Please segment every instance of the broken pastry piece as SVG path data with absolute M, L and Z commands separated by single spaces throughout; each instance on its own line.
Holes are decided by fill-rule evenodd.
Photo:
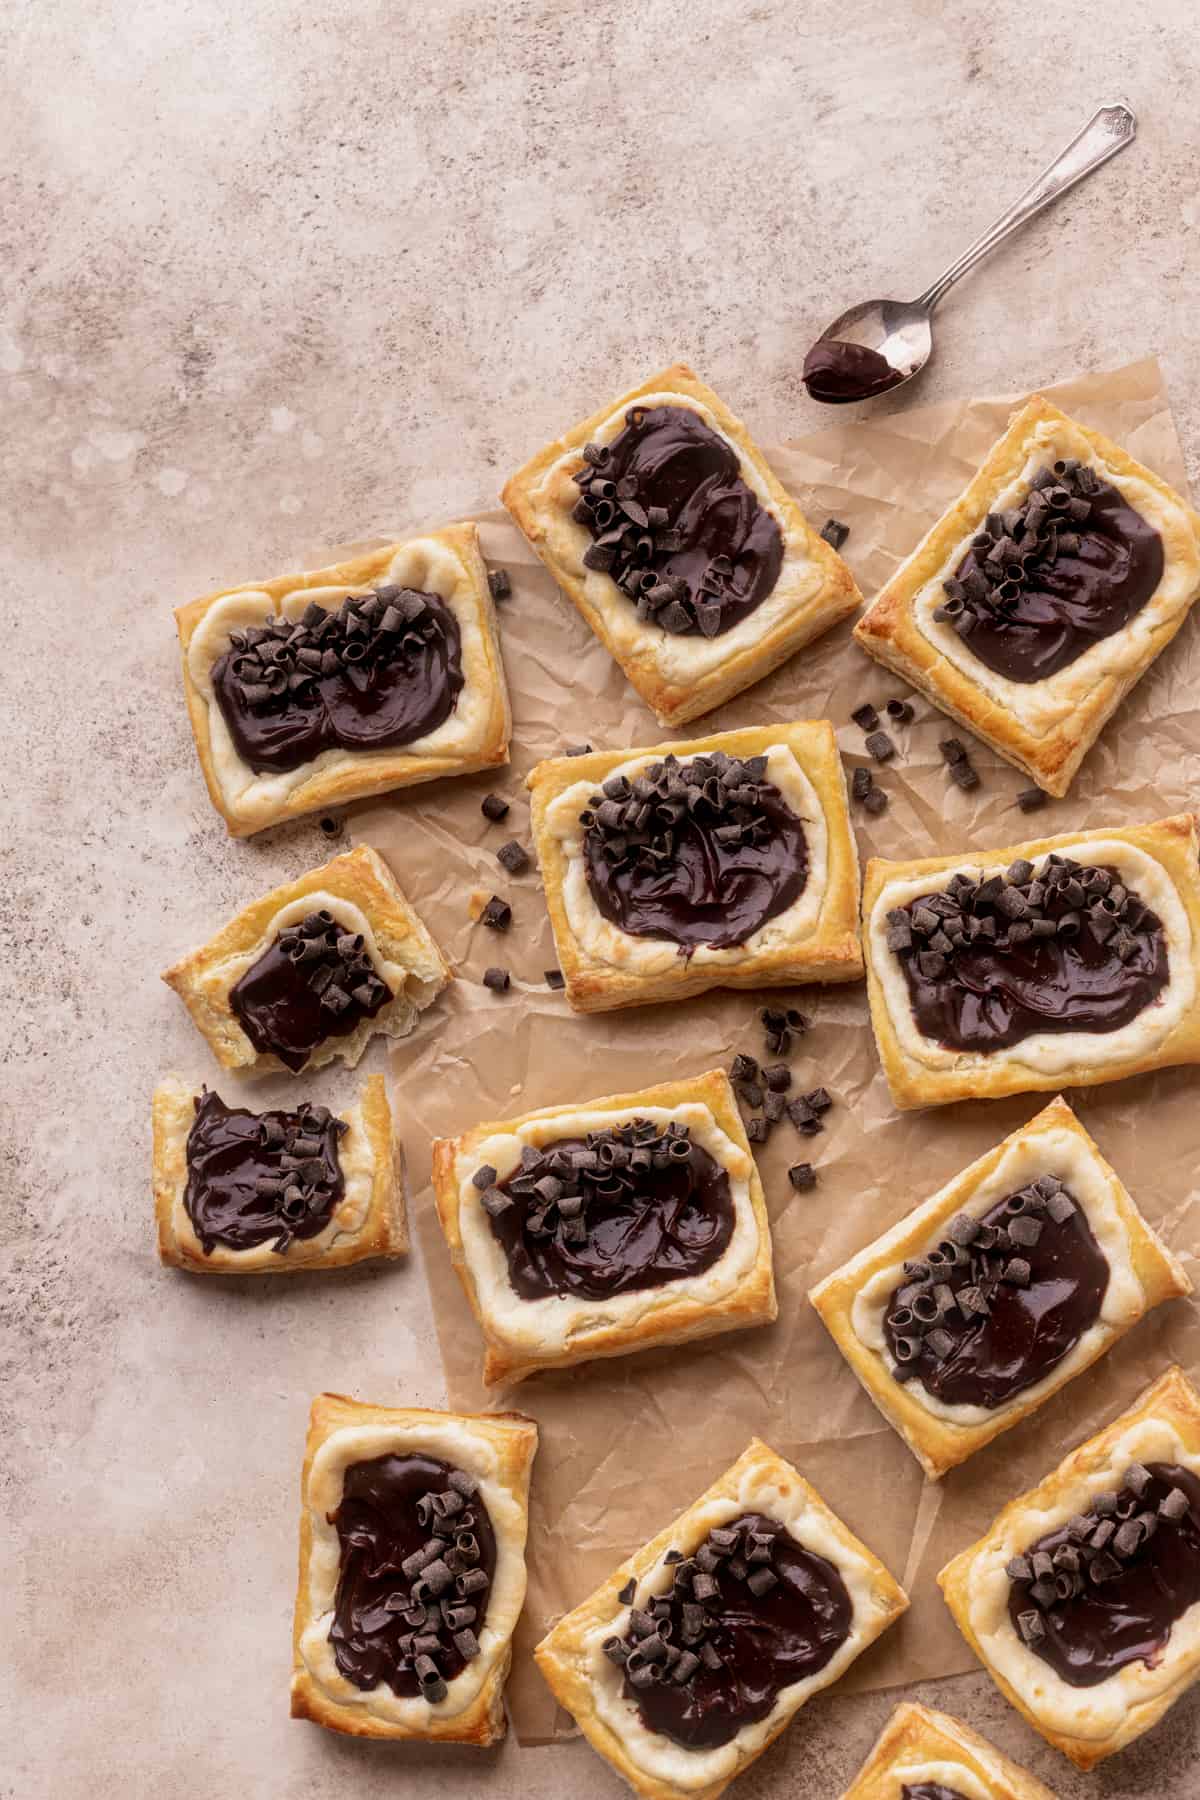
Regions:
M 484 1382 L 517 1381 L 535 1371 L 699 1338 L 770 1321 L 777 1316 L 770 1233 L 762 1187 L 729 1080 L 721 1070 L 635 1092 L 532 1112 L 512 1121 L 481 1123 L 459 1138 L 434 1142 L 433 1176 L 438 1213 L 455 1268 L 484 1334 Z
M 897 1706 L 864 1765 L 841 1800 L 1055 1800 L 1052 1792 L 959 1720 L 909 1701 Z
M 733 1466 L 665 1530 L 635 1553 L 590 1596 L 558 1623 L 534 1651 L 540 1668 L 559 1703 L 570 1712 L 592 1745 L 644 1800 L 713 1800 L 771 1744 L 810 1697 L 833 1683 L 908 1606 L 907 1597 L 884 1566 L 848 1529 L 792 1466 L 756 1438 Z
M 1192 1291 L 1188 1275 L 1141 1215 L 1122 1183 L 1064 1100 L 1058 1098 L 810 1292 L 813 1304 L 855 1374 L 934 1480 L 1027 1416 L 1107 1351 L 1156 1304 Z
M 249 904 L 212 939 L 166 972 L 162 978 L 177 992 L 223 1067 L 257 1072 L 313 1070 L 339 1057 L 354 1068 L 372 1035 L 405 1036 L 451 977 L 441 953 L 379 854 L 362 845 Z
M 1200 1595 L 1200 1397 L 1179 1368 L 1169 1368 L 1120 1418 L 1075 1449 L 1040 1485 L 1008 1504 L 982 1539 L 952 1560 L 937 1577 L 957 1625 L 1004 1695 L 1045 1739 L 1082 1769 L 1090 1769 L 1149 1730 L 1200 1675 L 1200 1645 L 1195 1624 Z
M 1182 626 L 1200 591 L 1200 521 L 1184 497 L 1106 438 L 1071 419 L 1040 395 L 1021 408 L 968 487 L 895 573 L 854 629 L 858 643 L 1053 795 L 1065 795 L 1081 762 L 1120 702 Z
M 687 366 L 679 363 L 639 385 L 541 451 L 507 483 L 502 498 L 531 545 L 662 725 L 674 726 L 699 717 L 754 683 L 857 607 L 862 598 L 844 561 L 813 529 L 779 482 L 741 423 Z
M 492 1745 L 505 1735 L 503 1690 L 512 1657 L 512 1635 L 524 1603 L 530 1474 L 537 1446 L 537 1426 L 518 1414 L 471 1415 L 372 1405 L 325 1393 L 313 1402 L 302 1480 L 299 1578 L 295 1611 L 291 1714 L 354 1736 Z
M 304 1269 L 339 1267 L 371 1257 L 404 1255 L 408 1245 L 401 1163 L 383 1076 L 368 1076 L 357 1099 L 337 1115 L 315 1101 L 261 1112 L 228 1105 L 215 1091 L 194 1089 L 174 1075 L 161 1082 L 153 1097 L 154 1181 L 159 1254 L 163 1263 L 198 1273 L 286 1273 Z

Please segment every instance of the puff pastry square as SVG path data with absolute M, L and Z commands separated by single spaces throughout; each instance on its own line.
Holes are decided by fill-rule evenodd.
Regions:
M 281 1222 L 282 1236 L 239 1244 L 219 1235 L 205 1248 L 185 1202 L 189 1184 L 188 1142 L 196 1117 L 197 1099 L 194 1088 L 175 1075 L 165 1078 L 155 1091 L 153 1102 L 153 1176 L 159 1256 L 164 1264 L 198 1273 L 229 1274 L 287 1273 L 306 1269 L 340 1267 L 372 1257 L 396 1257 L 406 1254 L 409 1246 L 400 1155 L 383 1076 L 368 1076 L 357 1099 L 338 1115 L 344 1126 L 335 1150 L 344 1188 L 323 1228 L 311 1235 L 293 1234 Z
M 713 1800 L 770 1745 L 812 1695 L 831 1685 L 908 1606 L 907 1596 L 876 1557 L 848 1530 L 799 1472 L 756 1438 L 736 1463 L 662 1532 L 628 1558 L 607 1581 L 552 1629 L 534 1652 L 540 1668 L 560 1704 L 571 1713 L 595 1750 L 646 1800 Z M 714 1530 L 727 1531 L 747 1518 L 766 1522 L 766 1536 L 777 1527 L 784 1551 L 806 1562 L 811 1574 L 810 1594 L 819 1592 L 826 1629 L 812 1634 L 825 1658 L 800 1661 L 801 1677 L 774 1690 L 769 1709 L 711 1747 L 692 1746 L 651 1726 L 642 1714 L 624 1670 L 603 1647 L 611 1640 L 637 1638 L 640 1620 L 682 1580 L 676 1574 L 682 1556 L 689 1570 Z M 764 1638 L 771 1639 L 775 1605 L 794 1605 L 794 1590 L 787 1577 L 765 1597 L 741 1598 L 746 1565 L 734 1575 L 723 1561 L 715 1581 L 744 1612 L 760 1600 L 766 1614 Z M 708 1638 L 718 1654 L 732 1654 L 737 1640 L 722 1621 L 724 1592 L 715 1611 L 709 1600 Z M 710 1704 L 723 1673 L 702 1668 L 687 1705 L 688 1716 Z M 779 1568 L 782 1552 L 776 1547 L 769 1559 Z M 723 1728 L 735 1722 L 726 1708 Z
M 1181 627 L 1200 591 L 1200 519 L 1182 496 L 1111 441 L 1077 423 L 1039 394 L 1018 412 L 964 492 L 904 562 L 861 618 L 853 634 L 866 652 L 897 673 L 1054 796 L 1065 795 L 1085 755 L 1123 698 Z M 945 581 L 955 578 L 990 516 L 1021 510 L 1042 471 L 1073 464 L 1088 470 L 1087 486 L 1100 482 L 1143 522 L 1130 522 L 1143 541 L 1138 557 L 1102 536 L 1084 547 L 1083 562 L 1092 573 L 1115 571 L 1110 620 L 1120 621 L 1136 591 L 1119 592 L 1136 560 L 1138 592 L 1149 592 L 1138 609 L 1102 637 L 1093 626 L 1059 640 L 1046 620 L 1038 624 L 1044 647 L 1035 657 L 1004 647 L 1021 634 L 1007 626 L 999 646 L 975 629 L 961 634 L 954 621 L 934 616 L 946 605 Z M 1018 671 L 1045 670 L 1037 679 L 1013 678 Z M 1152 544 L 1155 532 L 1162 545 L 1159 559 Z
M 675 364 L 623 395 L 546 447 L 509 480 L 501 497 L 533 548 L 662 725 L 675 726 L 701 716 L 759 680 L 803 646 L 857 608 L 862 598 L 844 561 L 817 534 L 775 476 L 742 424 L 686 364 Z M 608 446 L 625 428 L 627 412 L 636 405 L 643 410 L 679 407 L 690 411 L 736 455 L 740 479 L 779 528 L 783 555 L 775 584 L 752 612 L 718 635 L 672 635 L 650 617 L 640 618 L 635 603 L 605 571 L 584 565 L 592 540 L 591 531 L 571 515 L 581 497 L 573 476 L 585 467 L 584 445 Z
M 488 578 L 473 524 L 462 523 L 404 540 L 319 570 L 224 589 L 181 607 L 175 611 L 182 653 L 184 691 L 208 793 L 233 836 L 246 836 L 302 814 L 443 776 L 467 773 L 507 762 L 511 718 Z M 458 628 L 463 685 L 446 719 L 403 745 L 375 750 L 351 750 L 335 744 L 291 770 L 254 769 L 240 754 L 215 694 L 212 669 L 230 647 L 230 634 L 280 618 L 297 622 L 312 603 L 335 613 L 346 598 L 363 596 L 386 585 L 433 595 L 447 606 Z
M 355 1737 L 491 1745 L 505 1736 L 503 1689 L 511 1663 L 512 1636 L 524 1602 L 530 1476 L 538 1440 L 537 1425 L 517 1413 L 465 1415 L 414 1408 L 387 1408 L 327 1393 L 312 1404 L 301 1487 L 299 1575 L 294 1620 L 291 1714 Z M 431 1530 L 441 1532 L 442 1560 L 461 1571 L 445 1589 L 448 1601 L 426 1598 L 431 1619 L 450 1605 L 472 1609 L 475 1645 L 465 1656 L 452 1649 L 453 1622 L 436 1627 L 444 1645 L 432 1654 L 432 1664 L 448 1677 L 435 1688 L 400 1693 L 388 1675 L 411 1687 L 400 1670 L 400 1636 L 411 1629 L 385 1601 L 411 1592 L 409 1576 L 395 1569 L 374 1577 L 366 1567 L 372 1548 L 403 1550 L 421 1520 L 411 1496 L 423 1487 L 448 1492 L 462 1475 L 476 1553 L 462 1557 L 449 1547 L 452 1535 L 437 1514 Z M 345 1503 L 347 1530 L 367 1529 L 366 1559 L 350 1543 L 344 1571 L 337 1518 Z M 373 1685 L 362 1685 L 344 1673 L 339 1638 L 362 1658 L 355 1673 L 380 1675 Z M 462 1575 L 495 1557 L 481 1594 Z M 409 1474 L 389 1459 L 422 1459 L 424 1466 Z
M 1078 1534 L 1067 1531 L 1068 1541 L 1081 1542 L 1084 1525 L 1115 1522 L 1110 1503 L 1118 1501 L 1117 1520 L 1125 1518 L 1130 1471 L 1182 1470 L 1188 1483 L 1200 1483 L 1200 1397 L 1178 1367 L 1170 1367 L 1124 1414 L 1073 1452 L 1035 1488 L 1015 1499 L 1001 1512 L 986 1535 L 947 1564 L 937 1578 L 957 1625 L 1003 1694 L 1037 1731 L 1081 1769 L 1090 1769 L 1149 1730 L 1200 1675 L 1200 1637 L 1194 1603 L 1171 1623 L 1165 1642 L 1142 1622 L 1139 1599 L 1127 1587 L 1136 1558 L 1153 1556 L 1157 1533 L 1118 1563 L 1115 1578 L 1106 1572 L 1099 1584 L 1085 1576 L 1083 1595 L 1050 1603 L 1065 1609 L 1078 1604 L 1119 1625 L 1119 1637 L 1109 1639 L 1110 1653 L 1117 1644 L 1132 1656 L 1091 1685 L 1069 1684 L 1047 1656 L 1032 1649 L 1011 1614 L 1009 1564 L 1078 1521 Z M 1200 1555 L 1200 1488 L 1193 1486 L 1183 1524 L 1159 1525 L 1178 1534 L 1172 1556 L 1186 1530 L 1193 1578 Z M 1135 1658 L 1149 1644 L 1154 1648 L 1153 1663 Z M 1051 1627 L 1043 1626 L 1042 1639 L 1051 1639 Z M 1151 1498 L 1165 1480 L 1148 1489 Z
M 827 721 L 804 721 L 736 730 L 643 749 L 600 752 L 539 763 L 529 775 L 532 831 L 568 999 L 574 1011 L 589 1012 L 684 998 L 714 987 L 752 987 L 857 980 L 863 968 L 857 913 L 859 877 L 856 846 L 849 822 L 844 774 L 832 725 Z M 800 823 L 807 870 L 802 888 L 783 910 L 770 915 L 741 942 L 688 945 L 664 935 L 635 935 L 601 912 L 586 868 L 590 827 L 583 818 L 606 785 L 626 776 L 631 781 L 668 757 L 679 759 L 678 775 L 688 781 L 696 759 L 719 753 L 740 761 L 766 757 L 765 782 Z M 694 890 L 687 840 L 671 869 L 670 893 L 685 900 Z M 731 871 L 713 901 L 733 907 L 739 876 Z
M 1200 875 L 1195 817 L 1186 813 L 1153 824 L 1064 834 L 984 853 L 896 862 L 874 859 L 867 866 L 863 897 L 864 937 L 871 1019 L 893 1102 L 902 1109 L 973 1098 L 1096 1084 L 1200 1059 L 1200 1014 L 1195 1005 L 1200 944 Z M 995 1006 L 1012 1007 L 1012 1020 L 1047 977 L 1040 960 L 1030 976 L 1026 955 L 997 972 L 968 949 L 964 966 L 985 997 L 960 1015 L 966 1035 L 958 1045 L 921 1028 L 900 951 L 889 945 L 889 917 L 928 895 L 944 895 L 958 876 L 973 884 L 995 878 L 1027 895 L 1030 886 L 1006 879 L 1014 864 L 1033 863 L 1032 882 L 1044 885 L 1051 855 L 1079 864 L 1087 881 L 1105 879 L 1093 871 L 1113 871 L 1116 885 L 1126 890 L 1123 909 L 1141 903 L 1162 927 L 1134 952 L 1127 986 L 1116 965 L 1108 974 L 1096 1015 L 1117 1020 L 1112 1029 L 1030 1030 L 1011 1044 L 987 1037 Z M 1068 945 L 1051 972 L 1056 980 L 1069 979 L 1077 952 Z M 1007 914 L 995 913 L 1001 938 L 1012 928 Z M 1040 1001 L 1025 1017 L 1034 1021 L 1050 1013 Z M 1086 892 L 1081 918 L 1097 903 L 1094 892 Z M 1067 904 L 1056 895 L 1054 909 Z
M 1099 1357 L 1155 1305 L 1192 1291 L 1190 1278 L 1141 1215 L 1119 1178 L 1061 1096 L 812 1290 L 810 1298 L 839 1349 L 875 1403 L 934 1480 L 1027 1416 Z M 987 1404 L 971 1404 L 932 1393 L 921 1379 L 897 1379 L 898 1364 L 884 1326 L 894 1296 L 913 1281 L 909 1270 L 933 1251 L 959 1258 L 943 1275 L 958 1291 L 975 1279 L 970 1232 L 958 1223 L 964 1217 L 979 1222 L 1009 1198 L 1048 1178 L 1060 1184 L 1085 1222 L 1090 1243 L 1070 1213 L 1059 1222 L 1040 1209 L 1029 1251 L 1013 1245 L 1011 1254 L 1033 1262 L 1033 1281 L 1021 1286 L 1003 1277 L 988 1299 L 992 1314 L 961 1317 L 958 1305 L 950 1306 L 952 1357 L 967 1374 L 1034 1356 L 1045 1372 L 1005 1396 L 994 1388 Z M 1010 1252 L 994 1248 L 992 1267 L 1007 1267 Z M 1038 1240 L 1044 1231 L 1050 1238 L 1041 1250 L 1045 1273 L 1038 1278 Z M 1073 1279 L 1077 1298 L 1065 1299 L 1062 1286 Z M 1082 1239 L 1077 1262 L 1070 1261 L 1077 1237 Z M 1006 1354 L 988 1347 L 1008 1343 Z
M 454 1265 L 485 1338 L 484 1382 L 517 1382 L 533 1372 L 660 1345 L 684 1342 L 774 1320 L 777 1313 L 770 1232 L 762 1186 L 728 1077 L 719 1070 L 621 1095 L 543 1109 L 511 1121 L 480 1123 L 461 1137 L 434 1143 L 433 1176 L 438 1213 Z M 660 1144 L 671 1127 L 688 1129 L 691 1224 L 684 1245 L 672 1220 L 675 1186 L 669 1169 L 645 1176 L 666 1199 L 655 1250 L 644 1270 L 658 1285 L 614 1279 L 609 1251 L 630 1203 L 595 1194 L 585 1185 L 584 1234 L 576 1243 L 568 1216 L 550 1212 L 551 1235 L 529 1236 L 529 1222 L 543 1202 L 539 1194 L 516 1200 L 509 1214 L 516 1223 L 500 1237 L 484 1202 L 488 1190 L 522 1174 L 523 1155 L 565 1143 L 582 1145 L 590 1134 L 621 1132 L 637 1119 L 655 1130 Z M 687 1273 L 672 1274 L 670 1259 L 685 1252 L 692 1260 Z M 583 1282 L 564 1281 L 559 1261 L 586 1272 Z M 557 1182 L 561 1198 L 584 1178 L 565 1174 Z M 539 1281 L 529 1285 L 525 1267 L 531 1257 L 539 1259 Z M 639 1245 L 650 1242 L 645 1228 L 636 1235 Z M 721 1198 L 706 1184 L 720 1182 Z M 705 1213 L 702 1229 L 693 1215 Z
M 967 1800 L 1056 1800 L 1051 1791 L 959 1720 L 915 1703 L 903 1702 L 895 1709 L 868 1758 L 841 1800 L 903 1800 L 909 1789 L 945 1788 Z
M 315 1046 L 300 1068 L 309 1072 L 339 1057 L 354 1068 L 372 1034 L 402 1037 L 412 1030 L 419 1016 L 451 978 L 451 973 L 432 937 L 401 891 L 385 861 L 370 847 L 360 846 L 295 880 L 280 886 L 244 908 L 210 940 L 164 973 L 163 978 L 180 996 L 222 1067 L 253 1072 L 300 1071 L 273 1052 L 255 1048 L 233 1008 L 232 989 L 271 949 L 283 931 L 322 910 L 350 937 L 359 936 L 376 976 L 393 994 L 372 1016 L 361 1018 L 349 1034 L 329 1036 Z

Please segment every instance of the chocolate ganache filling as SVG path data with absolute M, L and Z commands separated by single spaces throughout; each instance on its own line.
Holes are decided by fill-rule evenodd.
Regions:
M 1200 1600 L 1200 1480 L 1188 1469 L 1173 1463 L 1130 1464 L 1119 1491 L 1093 1495 L 1089 1510 L 1041 1538 L 1008 1564 L 1010 1619 L 1026 1645 L 1072 1687 L 1094 1687 L 1135 1661 L 1155 1668 L 1167 1646 L 1173 1625 Z
M 1037 869 L 1025 859 L 982 881 L 956 874 L 943 891 L 932 892 L 888 913 L 887 944 L 901 962 L 916 1023 L 923 1035 L 955 1050 L 988 1052 L 1013 1046 L 1033 1034 L 1073 1032 L 1109 1033 L 1126 1025 L 1157 999 L 1169 980 L 1169 957 L 1161 921 L 1108 867 L 1083 865 L 1052 852 Z
M 902 1800 L 965 1800 L 959 1790 L 950 1788 L 939 1782 L 921 1782 L 915 1784 L 907 1783 L 902 1786 L 901 1792 Z
M 673 941 L 686 956 L 703 944 L 719 950 L 741 944 L 801 896 L 808 877 L 808 852 L 803 824 L 774 784 L 766 780 L 767 756 L 739 760 L 719 751 L 680 763 L 674 755 L 649 765 L 636 777 L 612 776 L 581 815 L 586 883 L 601 914 L 625 933 Z
M 526 1145 L 517 1171 L 500 1183 L 489 1165 L 474 1176 L 494 1235 L 504 1250 L 513 1287 L 523 1299 L 536 1300 L 557 1294 L 602 1301 L 621 1293 L 658 1287 L 708 1270 L 727 1249 L 736 1220 L 728 1174 L 703 1147 L 691 1140 L 688 1126 L 673 1120 L 664 1130 L 647 1120 L 635 1119 L 626 1125 L 559 1140 L 541 1150 Z
M 334 747 L 358 753 L 402 746 L 433 732 L 451 714 L 463 685 L 460 631 L 453 612 L 439 596 L 384 583 L 365 596 L 347 597 L 337 613 L 312 602 L 298 621 L 281 617 L 230 633 L 230 648 L 214 663 L 210 679 L 238 756 L 258 774 L 290 772 Z
M 781 1689 L 818 1674 L 849 1637 L 854 1605 L 835 1565 L 801 1545 L 777 1520 L 750 1512 L 711 1532 L 693 1556 L 684 1560 L 675 1551 L 671 1590 L 631 1613 L 626 1633 L 607 1639 L 604 1652 L 624 1671 L 623 1695 L 635 1705 L 645 1726 L 692 1750 L 708 1750 L 727 1744 L 741 1729 L 768 1716 Z
M 298 1111 L 270 1111 L 260 1114 L 226 1106 L 217 1094 L 206 1089 L 195 1100 L 195 1116 L 186 1145 L 187 1181 L 183 1204 L 206 1256 L 218 1245 L 239 1251 L 270 1243 L 273 1251 L 283 1254 L 295 1238 L 313 1238 L 326 1227 L 345 1190 L 337 1142 L 349 1127 L 325 1107 L 306 1104 Z
M 261 1054 L 274 1054 L 295 1073 L 325 1040 L 350 1034 L 365 1018 L 374 1017 L 393 996 L 386 982 L 380 978 L 359 934 L 349 932 L 324 908 L 285 928 L 230 989 L 230 1005 L 248 1039 Z
M 906 1279 L 890 1297 L 884 1317 L 884 1333 L 897 1380 L 919 1380 L 928 1392 L 946 1404 L 997 1408 L 1054 1370 L 1098 1317 L 1109 1282 L 1110 1268 L 1080 1207 L 1057 1178 L 1046 1175 L 1001 1200 L 978 1219 L 964 1212 L 951 1221 L 947 1238 L 924 1257 L 905 1264 Z
M 588 444 L 583 448 L 584 467 L 573 477 L 581 492 L 572 516 L 587 529 L 593 540 L 583 557 L 584 567 L 607 573 L 636 606 L 638 616 L 677 636 L 698 633 L 711 638 L 726 632 L 750 615 L 773 590 L 783 563 L 783 538 L 778 524 L 741 477 L 738 452 L 687 406 L 630 407 L 623 430 L 607 445 Z
M 477 1655 L 498 1555 L 492 1523 L 473 1476 L 427 1454 L 392 1455 L 352 1464 L 345 1470 L 341 1503 L 331 1518 L 339 1538 L 340 1564 L 329 1638 L 339 1671 L 360 1690 L 386 1683 L 400 1698 L 421 1695 L 432 1704 L 445 1698 L 448 1686 Z
M 990 514 L 952 578 L 943 584 L 946 599 L 933 616 L 953 625 L 980 661 L 999 674 L 1020 684 L 1045 680 L 1076 660 L 1093 645 L 1125 627 L 1157 590 L 1165 566 L 1161 535 L 1118 492 L 1086 465 L 1067 459 L 1037 471 L 1027 500 L 1011 511 Z
M 835 404 L 866 400 L 889 390 L 905 379 L 879 352 L 867 346 L 843 340 L 818 340 L 806 355 L 802 371 L 802 379 L 811 397 L 821 402 Z

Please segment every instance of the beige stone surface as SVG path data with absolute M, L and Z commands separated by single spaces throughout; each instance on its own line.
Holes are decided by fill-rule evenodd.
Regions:
M 0 1794 L 86 1800 L 379 1795 L 604 1800 L 619 1784 L 584 1746 L 479 1755 L 390 1751 L 288 1722 L 286 1702 L 297 1474 L 309 1394 L 321 1387 L 436 1405 L 441 1382 L 420 1266 L 266 1283 L 190 1282 L 155 1265 L 147 1168 L 150 1091 L 164 1069 L 211 1080 L 213 1066 L 157 972 L 243 900 L 319 859 L 326 847 L 312 824 L 230 844 L 203 792 L 181 702 L 170 608 L 219 584 L 276 571 L 320 545 L 491 505 L 506 473 L 559 427 L 656 366 L 687 357 L 770 442 L 820 422 L 798 379 L 805 343 L 845 302 L 920 288 L 1103 100 L 1123 91 L 1141 114 L 1139 145 L 981 269 L 945 306 L 922 398 L 1028 386 L 1153 350 L 1163 356 L 1193 474 L 1200 475 L 1200 350 L 1195 327 L 1199 51 L 1192 0 L 1068 10 L 932 0 L 743 4 L 730 0 L 335 1 L 318 9 L 293 0 L 17 0 L 0 14 L 0 471 L 6 628 L 0 772 L 5 807 L 3 1472 L 5 1517 Z M 979 1676 L 927 1687 L 921 1697 L 966 1717 L 1070 1800 L 1195 1794 L 1200 1697 L 1098 1775 L 1082 1778 L 1036 1740 Z M 891 1704 L 880 1697 L 817 1703 L 739 1787 L 740 1800 L 827 1800 L 846 1785 Z

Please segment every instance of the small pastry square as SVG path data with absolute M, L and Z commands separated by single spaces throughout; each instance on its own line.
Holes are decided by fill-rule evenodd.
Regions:
M 867 653 L 897 673 L 1054 796 L 1065 795 L 1085 755 L 1122 699 L 1181 627 L 1200 591 L 1200 519 L 1183 497 L 1103 435 L 1079 425 L 1042 396 L 1034 396 L 1017 414 L 969 485 L 888 582 L 855 627 L 855 638 Z
M 863 967 L 857 915 L 859 873 L 842 768 L 833 729 L 828 721 L 808 721 L 742 729 L 643 749 L 600 752 L 543 762 L 530 775 L 532 829 L 568 999 L 575 1011 L 588 1012 L 679 999 L 719 986 L 741 988 L 858 979 Z
M 1012 1762 L 985 1739 L 957 1719 L 912 1702 L 898 1704 L 865 1763 L 841 1800 L 1056 1800 L 1051 1790 Z
M 1060 1096 L 810 1292 L 811 1301 L 855 1375 L 934 1481 L 1030 1413 L 1098 1358 L 1155 1305 L 1193 1290 L 1188 1275 L 1146 1221 L 1086 1130 Z
M 1064 834 L 980 854 L 869 863 L 862 897 L 871 1022 L 894 1103 L 903 1110 L 957 1100 L 1092 1085 L 1200 1059 L 1200 1012 L 1195 1005 L 1200 948 L 1200 875 L 1195 817 L 1186 813 L 1153 824 Z
M 646 1800 L 713 1800 L 768 1747 L 812 1695 L 831 1685 L 906 1608 L 909 1600 L 881 1562 L 852 1534 L 799 1472 L 756 1438 L 736 1463 L 666 1529 L 629 1557 L 600 1588 L 557 1624 L 535 1650 L 536 1661 L 559 1703 L 570 1712 L 596 1751 Z
M 517 1413 L 478 1415 L 375 1406 L 326 1392 L 313 1401 L 302 1480 L 299 1573 L 294 1623 L 290 1714 L 352 1736 L 491 1745 L 506 1734 L 502 1690 L 512 1661 L 512 1635 L 524 1603 L 530 1474 L 539 1439 L 536 1424 Z
M 520 1380 L 537 1370 L 619 1355 L 650 1346 L 684 1342 L 775 1320 L 777 1313 L 770 1232 L 762 1186 L 728 1077 L 719 1070 L 621 1095 L 541 1109 L 512 1121 L 481 1123 L 459 1138 L 434 1141 L 433 1178 L 439 1217 L 456 1270 L 485 1337 L 484 1381 L 489 1385 Z
M 1090 1769 L 1149 1730 L 1200 1674 L 1196 1605 L 1200 1600 L 1200 1397 L 1178 1367 L 1171 1367 L 1147 1389 L 1131 1408 L 1069 1455 L 1043 1482 L 1005 1507 L 985 1536 L 946 1565 L 938 1579 L 955 1622 L 1003 1694 L 1037 1731 L 1081 1769 Z
M 689 367 L 678 363 L 634 388 L 545 448 L 510 479 L 501 497 L 531 545 L 662 725 L 675 726 L 697 718 L 753 684 L 861 604 L 861 596 L 842 558 L 816 533 L 777 479 L 743 425 Z
M 316 571 L 226 589 L 176 609 L 185 693 L 198 753 L 211 798 L 233 836 L 247 836 L 286 819 L 446 775 L 467 773 L 506 762 L 511 721 L 492 599 L 474 524 L 455 524 Z
M 352 1069 L 373 1033 L 404 1037 L 452 976 L 440 952 L 378 853 L 360 846 L 249 904 L 207 943 L 165 972 L 163 978 L 180 996 L 224 1069 L 311 1071 L 339 1057 Z
M 259 1113 L 227 1105 L 214 1090 L 196 1091 L 177 1076 L 168 1076 L 156 1089 L 153 1104 L 153 1172 L 159 1255 L 164 1264 L 204 1274 L 278 1273 L 342 1266 L 372 1257 L 397 1257 L 408 1252 L 408 1240 L 401 1163 L 383 1076 L 368 1076 L 357 1100 L 339 1115 L 314 1102 Z

